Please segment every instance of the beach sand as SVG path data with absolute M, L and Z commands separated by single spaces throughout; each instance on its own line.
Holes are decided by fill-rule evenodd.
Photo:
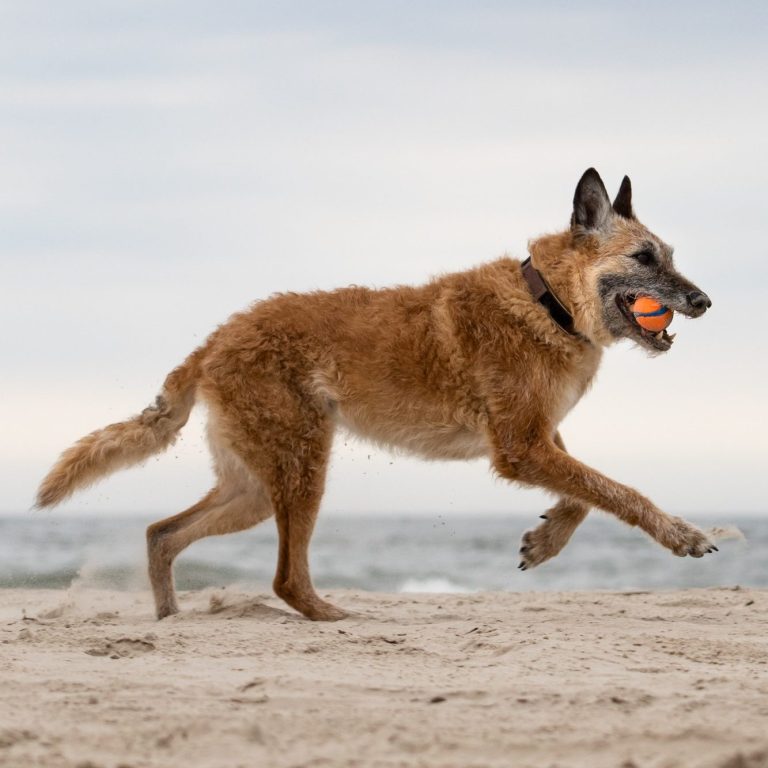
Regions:
M 152 618 L 150 594 L 73 588 L 69 590 L 0 590 L 0 765 L 91 768 L 368 766 L 473 767 L 570 766 L 632 768 L 690 766 L 757 768 L 768 766 L 768 591 L 736 588 L 645 593 L 510 593 L 393 595 L 335 590 L 330 599 L 357 613 L 345 621 L 324 625 L 303 620 L 273 596 L 233 588 L 181 594 L 182 613 L 158 623 Z

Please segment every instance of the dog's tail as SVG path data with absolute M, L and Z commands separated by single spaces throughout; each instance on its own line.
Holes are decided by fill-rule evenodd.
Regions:
M 140 462 L 172 445 L 178 433 L 186 423 L 194 403 L 204 348 L 198 348 L 187 360 L 168 375 L 154 405 L 147 408 L 140 414 L 125 421 L 109 425 L 82 438 L 63 453 L 40 485 L 36 500 L 37 508 L 55 506 L 80 489 L 87 487 L 99 479 L 118 470 Z

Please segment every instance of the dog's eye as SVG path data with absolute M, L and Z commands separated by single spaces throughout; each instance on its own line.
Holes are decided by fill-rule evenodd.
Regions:
M 632 254 L 632 259 L 633 258 L 643 265 L 650 265 L 654 263 L 655 259 L 655 255 L 651 250 L 647 248 Z

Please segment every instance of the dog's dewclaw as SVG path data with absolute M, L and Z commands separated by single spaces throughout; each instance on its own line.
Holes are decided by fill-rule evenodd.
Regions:
M 741 530 L 734 526 L 726 526 L 724 527 L 714 527 L 703 530 L 711 541 L 736 540 L 746 540 L 746 537 Z

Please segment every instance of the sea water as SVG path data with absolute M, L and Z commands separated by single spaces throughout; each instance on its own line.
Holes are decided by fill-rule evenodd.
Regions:
M 328 513 L 320 516 L 310 550 L 313 580 L 319 589 L 348 588 L 393 592 L 402 591 L 449 592 L 495 590 L 670 589 L 688 587 L 743 586 L 768 587 L 768 516 L 729 516 L 722 519 L 691 519 L 704 527 L 714 524 L 738 526 L 746 539 L 718 542 L 720 551 L 700 559 L 674 557 L 641 532 L 600 513 L 592 513 L 559 556 L 538 568 L 522 572 L 517 569 L 520 535 L 540 521 L 536 514 L 508 516 L 468 514 L 346 516 Z M 55 512 L 0 517 L 0 587 L 67 587 L 77 578 L 94 587 L 131 589 L 147 587 L 144 529 L 149 522 L 163 517 L 57 516 Z M 205 539 L 190 546 L 176 561 L 177 586 L 181 589 L 234 585 L 268 590 L 274 572 L 278 540 L 273 519 L 249 531 Z

